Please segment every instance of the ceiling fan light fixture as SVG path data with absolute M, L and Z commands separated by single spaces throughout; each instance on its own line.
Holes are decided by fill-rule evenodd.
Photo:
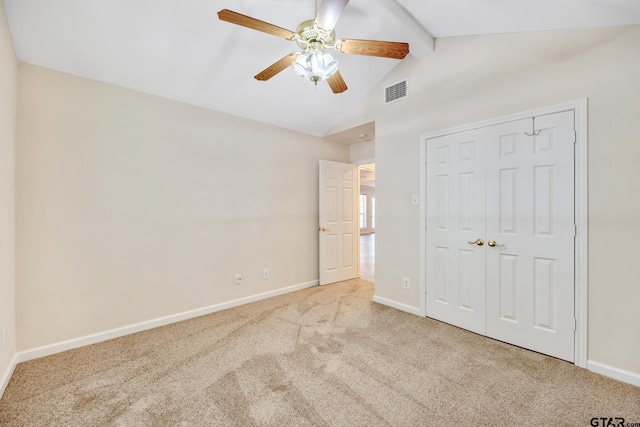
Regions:
M 318 81 L 325 80 L 335 74 L 338 68 L 338 62 L 329 54 L 317 49 L 308 49 L 300 54 L 292 64 L 292 68 L 297 75 L 317 84 Z
M 217 13 L 220 20 L 270 34 L 287 40 L 296 42 L 302 53 L 290 53 L 253 77 L 257 80 L 266 81 L 290 66 L 297 75 L 313 82 L 317 85 L 318 81 L 327 80 L 329 86 L 334 94 L 342 93 L 348 88 L 338 68 L 338 62 L 324 51 L 330 48 L 345 54 L 363 55 L 402 60 L 409 52 L 409 43 L 373 40 L 336 40 L 334 28 L 349 0 L 321 0 L 315 18 L 302 22 L 295 32 L 286 29 L 224 8 Z

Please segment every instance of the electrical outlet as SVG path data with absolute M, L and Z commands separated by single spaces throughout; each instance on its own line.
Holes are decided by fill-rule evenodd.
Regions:
M 242 282 L 242 275 L 239 273 L 238 273 L 234 275 L 234 284 L 236 285 L 240 285 Z
M 262 272 L 262 276 L 263 280 L 266 280 L 270 278 L 270 273 L 269 268 L 264 268 Z
M 407 277 L 403 277 L 402 281 L 402 285 L 404 289 L 410 289 L 410 279 Z

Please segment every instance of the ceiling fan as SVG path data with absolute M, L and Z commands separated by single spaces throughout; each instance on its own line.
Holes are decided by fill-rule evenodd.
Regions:
M 372 56 L 402 60 L 409 52 L 409 43 L 388 41 L 336 39 L 334 28 L 349 0 L 322 0 L 315 18 L 301 23 L 295 32 L 271 24 L 242 14 L 225 9 L 218 12 L 219 19 L 228 22 L 277 36 L 297 43 L 302 52 L 292 53 L 279 60 L 256 75 L 255 79 L 263 81 L 268 80 L 291 65 L 296 74 L 316 84 L 322 80 L 326 80 L 334 93 L 340 93 L 347 90 L 347 86 L 338 69 L 338 62 L 332 58 L 330 54 L 326 53 L 326 49 L 334 49 L 342 53 Z

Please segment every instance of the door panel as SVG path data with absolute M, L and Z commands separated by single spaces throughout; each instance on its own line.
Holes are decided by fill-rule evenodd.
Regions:
M 320 284 L 322 285 L 358 277 L 358 265 L 357 261 L 359 236 L 358 232 L 357 211 L 358 177 L 356 165 L 321 160 L 319 166 L 319 270 Z
M 554 297 L 555 293 L 554 284 L 555 268 L 556 260 L 548 259 L 534 258 L 534 299 L 533 301 L 535 309 L 533 322 L 534 328 L 542 328 L 551 331 L 556 330 L 554 311 Z
M 427 312 L 430 316 L 479 333 L 485 333 L 485 298 L 484 282 L 485 256 L 482 246 L 468 243 L 484 236 L 484 213 L 485 207 L 483 142 L 472 131 L 437 138 L 427 144 L 427 200 L 427 233 L 429 241 L 427 247 L 427 295 L 433 295 L 427 299 Z
M 499 284 L 499 302 L 500 306 L 499 313 L 500 319 L 515 322 L 519 322 L 518 311 L 518 256 L 514 255 L 500 254 L 499 263 L 498 267 L 501 280 Z
M 487 318 L 486 331 L 488 336 L 570 361 L 574 361 L 574 246 L 573 154 L 574 150 L 574 120 L 572 111 L 535 118 L 535 128 L 541 132 L 536 136 L 527 136 L 524 131 L 531 133 L 533 119 L 498 125 L 487 129 L 487 208 L 486 239 L 498 242 L 496 247 L 486 246 L 487 283 Z M 508 153 L 503 149 L 505 140 L 510 140 Z

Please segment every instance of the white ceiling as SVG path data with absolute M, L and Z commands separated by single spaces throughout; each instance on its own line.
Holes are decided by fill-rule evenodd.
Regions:
M 314 0 L 55 0 L 4 0 L 5 7 L 18 59 L 25 62 L 228 113 L 322 137 L 341 116 L 397 65 L 396 60 L 336 53 L 342 75 L 350 89 L 336 96 L 323 81 L 316 87 L 286 69 L 267 82 L 256 81 L 253 76 L 285 55 L 299 50 L 294 42 L 218 20 L 217 11 L 226 8 L 292 30 L 301 22 L 314 16 Z M 434 37 L 619 25 L 640 24 L 640 0 L 351 0 L 336 27 L 337 38 L 371 39 L 409 42 L 412 56 L 421 57 L 431 53 Z

